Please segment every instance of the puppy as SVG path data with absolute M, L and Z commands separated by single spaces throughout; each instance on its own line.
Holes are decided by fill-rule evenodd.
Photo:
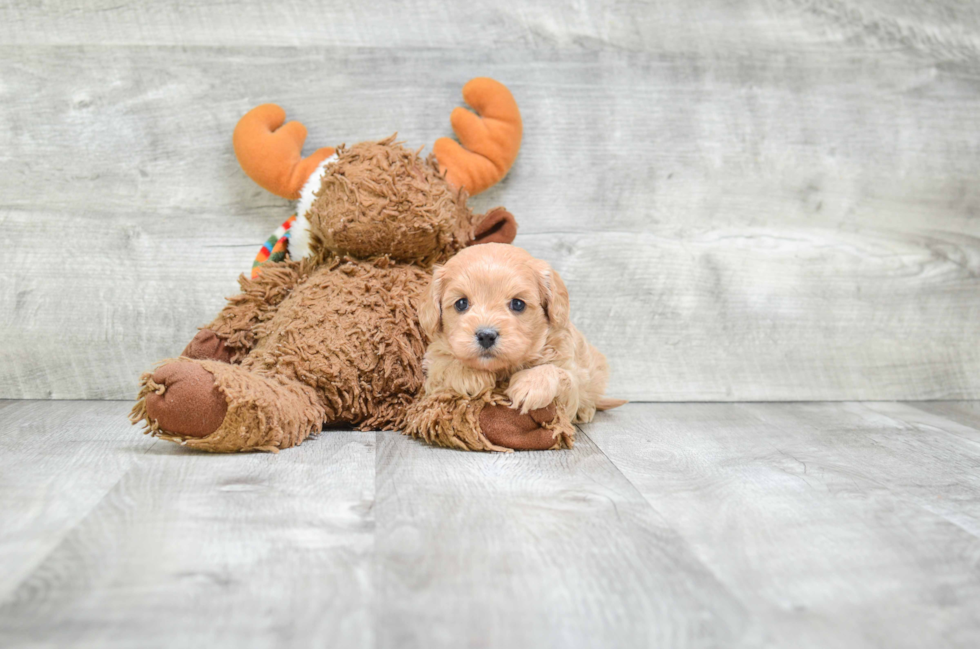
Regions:
M 426 393 L 450 391 L 471 399 L 493 389 L 499 381 L 510 379 L 506 392 L 512 406 L 524 413 L 548 406 L 555 399 L 574 423 L 591 421 L 595 413 L 627 402 L 603 397 L 610 369 L 604 356 L 569 322 L 569 296 L 562 279 L 546 262 L 536 259 L 522 249 L 506 244 L 491 243 L 467 247 L 434 271 L 427 298 L 420 301 L 419 320 L 430 341 L 424 360 Z

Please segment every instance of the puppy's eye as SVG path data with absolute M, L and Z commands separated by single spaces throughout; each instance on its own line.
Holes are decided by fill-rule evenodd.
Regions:
M 468 307 L 468 300 L 465 298 L 460 298 L 454 303 L 454 307 L 457 312 L 461 313 L 465 311 Z
M 510 309 L 516 313 L 520 313 L 524 311 L 526 307 L 525 302 L 519 299 L 515 298 L 510 301 Z

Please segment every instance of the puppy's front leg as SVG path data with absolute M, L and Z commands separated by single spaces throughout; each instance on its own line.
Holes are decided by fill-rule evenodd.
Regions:
M 565 390 L 570 386 L 570 377 L 564 369 L 552 364 L 545 364 L 517 372 L 511 378 L 506 393 L 510 399 L 513 408 L 520 408 L 521 413 L 525 414 L 532 410 L 546 407 Z

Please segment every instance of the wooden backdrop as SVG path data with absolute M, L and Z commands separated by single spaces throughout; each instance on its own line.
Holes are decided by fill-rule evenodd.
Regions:
M 0 6 L 0 398 L 132 398 L 138 373 L 175 352 L 219 309 L 263 241 L 290 213 L 291 205 L 255 187 L 236 166 L 229 135 L 239 116 L 258 103 L 275 100 L 310 128 L 309 148 L 383 137 L 396 130 L 410 146 L 428 145 L 449 131 L 448 117 L 467 78 L 491 75 L 511 87 L 523 111 L 527 131 L 519 162 L 505 182 L 473 202 L 478 209 L 505 204 L 522 223 L 517 243 L 554 264 L 571 288 L 573 319 L 613 363 L 612 394 L 638 400 L 980 399 L 980 4 L 961 0 L 761 0 L 530 2 L 501 0 L 486 3 L 431 0 L 314 3 L 289 0 L 228 3 L 167 0 L 139 3 L 18 0 Z

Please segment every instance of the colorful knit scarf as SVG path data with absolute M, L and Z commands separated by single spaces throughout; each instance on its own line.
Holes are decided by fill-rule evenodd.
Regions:
M 281 225 L 266 241 L 262 246 L 253 263 L 251 271 L 251 278 L 254 279 L 261 273 L 261 266 L 267 262 L 279 262 L 285 259 L 288 249 L 289 242 L 291 234 L 291 227 L 295 223 L 297 216 L 294 214 Z

